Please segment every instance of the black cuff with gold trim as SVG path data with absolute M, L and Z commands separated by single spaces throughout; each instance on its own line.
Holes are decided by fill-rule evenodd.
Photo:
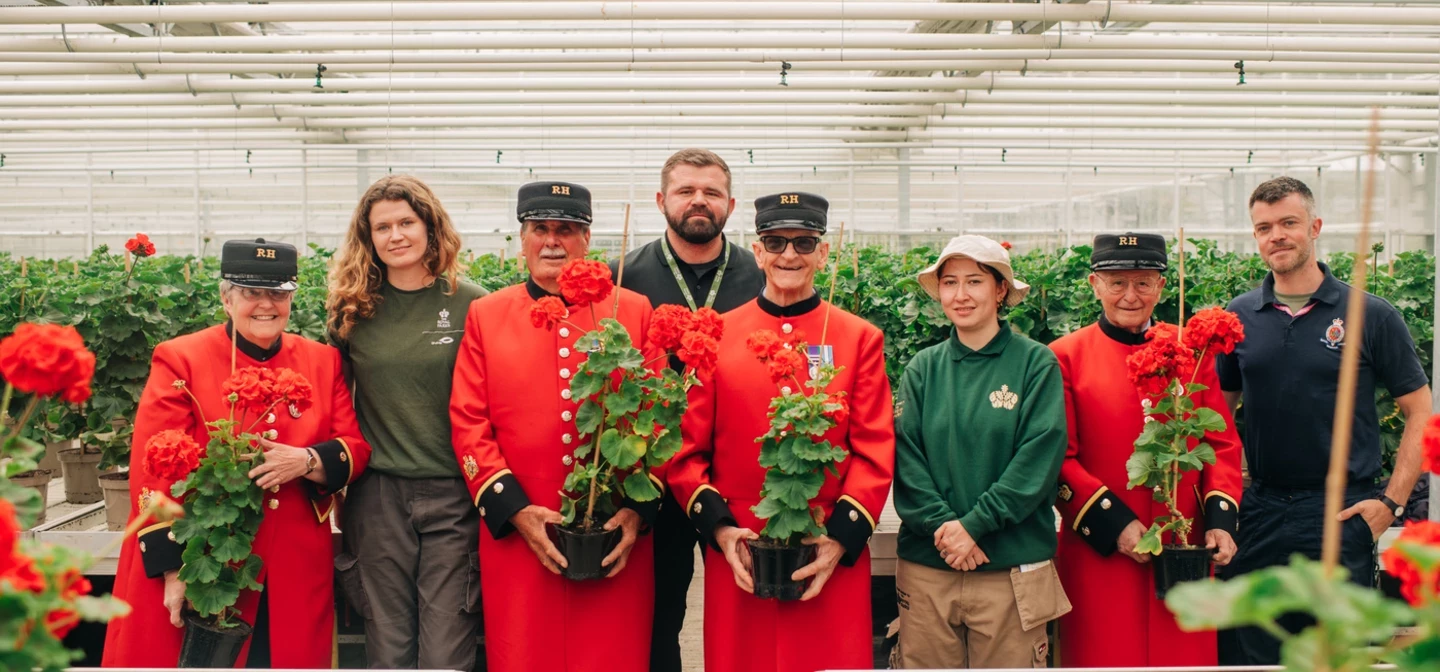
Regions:
M 515 476 L 508 470 L 504 470 L 487 480 L 476 496 L 476 503 L 479 508 L 479 513 L 495 539 L 500 539 L 512 532 L 514 527 L 510 520 L 515 514 L 531 503 Z
M 641 502 L 628 498 L 624 499 L 621 506 L 635 511 L 641 518 L 644 525 L 648 529 L 654 522 L 658 514 L 661 504 L 665 497 L 665 490 L 663 482 L 653 474 L 649 474 L 649 478 L 659 491 L 660 495 L 649 501 Z
M 182 558 L 183 547 L 175 541 L 171 535 L 172 522 L 156 524 L 141 530 L 137 537 L 143 567 L 147 578 L 160 578 L 168 571 L 180 569 L 183 563 Z
M 334 494 L 345 487 L 350 481 L 353 461 L 348 448 L 342 440 L 334 439 L 309 447 L 315 451 L 325 472 L 326 481 L 323 486 L 306 479 L 301 481 L 308 487 L 312 499 L 320 499 Z
M 717 551 L 721 550 L 714 536 L 716 528 L 725 525 L 738 526 L 738 522 L 731 512 L 726 501 L 717 490 L 709 486 L 703 486 L 692 495 L 686 512 L 704 541 Z
M 1212 492 L 1207 495 L 1205 502 L 1205 529 L 1210 530 L 1222 530 L 1235 537 L 1238 527 L 1238 505 L 1228 495 L 1218 492 Z
M 874 530 L 870 517 L 859 505 L 847 498 L 838 501 L 825 524 L 827 535 L 841 544 L 846 550 L 840 561 L 841 565 L 849 567 L 856 563 L 865 549 Z
M 1138 519 L 1135 513 L 1103 485 L 1091 498 L 1081 510 L 1074 523 L 1073 528 L 1090 546 L 1103 556 L 1109 556 L 1117 550 L 1118 537 L 1131 522 Z

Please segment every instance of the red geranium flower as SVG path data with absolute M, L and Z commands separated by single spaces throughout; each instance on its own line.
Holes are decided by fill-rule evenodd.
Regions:
M 724 324 L 723 319 L 718 312 L 710 308 L 701 308 L 693 313 L 693 329 L 717 341 L 721 340 L 724 330 Z
M 82 401 L 89 397 L 89 386 L 95 370 L 95 357 L 85 346 L 82 338 L 73 326 L 46 325 L 21 323 L 12 335 L 0 341 L 0 375 L 17 390 L 42 396 L 53 396 L 63 392 L 66 401 Z
M 694 328 L 694 317 L 690 311 L 680 305 L 668 304 L 659 307 L 653 312 L 647 338 L 650 344 L 667 352 L 674 352 L 680 348 L 682 336 Z
M 62 640 L 73 630 L 80 620 L 79 614 L 74 610 L 62 608 L 51 611 L 45 616 L 44 626 L 55 639 Z
M 137 233 L 134 237 L 128 240 L 125 244 L 125 249 L 135 256 L 140 257 L 146 257 L 154 255 L 156 251 L 155 244 L 151 243 L 147 235 L 142 233 Z
M 1440 414 L 1430 416 L 1422 436 L 1422 445 L 1424 464 L 1424 469 L 1429 472 L 1440 474 Z
M 145 444 L 145 468 L 150 474 L 167 482 L 180 481 L 197 468 L 202 454 L 201 446 L 187 433 L 176 429 L 167 429 L 154 434 Z
M 1126 361 L 1131 380 L 1143 395 L 1151 397 L 1163 396 L 1171 392 L 1176 378 L 1186 381 L 1194 372 L 1196 364 L 1193 352 L 1178 341 L 1178 330 L 1173 324 L 1157 323 L 1147 333 L 1150 339 L 1146 345 L 1128 357 Z
M 73 600 L 79 596 L 91 594 L 92 586 L 86 577 L 77 568 L 71 567 L 64 570 L 56 579 L 56 587 L 62 599 Z
M 259 413 L 267 412 L 273 404 L 275 397 L 275 375 L 273 371 L 260 367 L 245 367 L 234 372 L 222 385 L 222 392 L 227 398 L 233 394 L 236 398 L 234 403 L 245 409 Z
M 8 582 L 13 590 L 29 592 L 40 594 L 44 593 L 46 587 L 44 578 L 35 568 L 33 558 L 18 553 L 13 556 L 14 562 L 0 576 L 0 581 Z
M 1217 353 L 1229 354 L 1233 352 L 1237 344 L 1244 340 L 1244 332 L 1242 323 L 1236 315 L 1219 307 L 1212 307 L 1198 311 L 1187 324 L 1184 333 L 1184 344 L 1193 350 L 1211 355 Z
M 713 338 L 696 330 L 684 334 L 681 339 L 682 345 L 677 354 L 681 361 L 694 368 L 699 375 L 706 376 L 712 375 L 718 363 L 718 342 Z
M 282 368 L 275 371 L 273 390 L 276 404 L 294 408 L 295 412 L 302 413 L 312 407 L 313 387 L 303 375 L 289 368 Z
M 0 498 L 0 573 L 8 568 L 12 563 L 20 530 L 16 512 L 12 503 L 8 500 Z
M 1382 561 L 1386 570 L 1400 581 L 1402 596 L 1413 605 L 1420 605 L 1426 598 L 1435 596 L 1440 589 L 1436 579 L 1440 574 L 1437 570 L 1423 571 L 1417 563 L 1406 554 L 1402 546 L 1406 543 L 1434 546 L 1440 543 L 1440 522 L 1426 520 L 1408 522 L 1394 545 L 1390 546 L 1382 555 Z
M 573 305 L 582 306 L 598 302 L 610 295 L 614 288 L 611 272 L 607 264 L 596 260 L 576 259 L 568 262 L 564 265 L 558 278 L 562 296 Z
M 1000 244 L 1003 249 L 1007 250 L 1011 250 L 1013 246 L 1009 241 L 1001 241 Z
M 560 298 L 551 296 L 547 296 L 539 300 L 531 306 L 530 317 L 532 324 L 537 328 L 542 328 L 548 331 L 568 317 L 568 310 Z
M 778 384 L 788 379 L 796 376 L 798 372 L 807 369 L 807 359 L 794 349 L 786 348 L 781 348 L 767 361 L 767 367 L 772 381 Z
M 775 353 L 783 348 L 784 343 L 773 330 L 757 330 L 748 337 L 746 343 L 747 348 L 759 359 L 763 361 L 770 359 Z

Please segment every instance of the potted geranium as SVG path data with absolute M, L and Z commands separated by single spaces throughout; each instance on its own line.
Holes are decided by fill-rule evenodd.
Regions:
M 1129 488 L 1151 488 L 1155 501 L 1164 504 L 1168 512 L 1156 517 L 1137 544 L 1136 551 L 1158 556 L 1153 572 L 1157 597 L 1161 599 L 1177 582 L 1198 580 L 1209 576 L 1210 552 L 1202 546 L 1189 543 L 1194 521 L 1182 515 L 1177 506 L 1178 489 L 1184 475 L 1216 463 L 1215 450 L 1203 440 L 1207 432 L 1224 432 L 1228 426 L 1222 413 L 1196 404 L 1192 395 L 1209 388 L 1195 381 L 1202 366 L 1212 366 L 1216 353 L 1230 354 L 1244 337 L 1240 319 L 1220 307 L 1199 310 L 1183 332 L 1173 324 L 1157 323 L 1147 331 L 1148 343 L 1126 359 L 1130 377 L 1141 393 L 1145 419 L 1144 429 L 1134 443 L 1135 451 L 1126 463 Z
M 62 640 L 80 621 L 105 622 L 128 613 L 130 607 L 115 598 L 90 596 L 91 585 L 83 576 L 90 558 L 62 547 L 18 541 L 20 531 L 35 523 L 45 503 L 32 488 L 12 482 L 11 477 L 34 470 L 45 446 L 21 435 L 43 397 L 57 396 L 82 401 L 89 393 L 95 359 L 72 326 L 20 324 L 14 334 L 0 341 L 0 373 L 6 382 L 0 404 L 0 480 L 0 669 L 59 671 L 84 654 L 66 648 Z M 8 418 L 8 409 L 17 392 L 32 395 L 18 418 Z
M 755 597 L 794 601 L 804 594 L 805 582 L 791 579 L 793 573 L 813 560 L 815 547 L 801 543 L 805 537 L 826 534 L 821 508 L 810 503 L 819 494 L 827 475 L 838 475 L 837 464 L 845 459 L 849 451 L 822 438 L 849 413 L 844 392 L 826 392 L 839 369 L 828 364 L 820 364 L 804 382 L 799 374 L 809 366 L 803 336 L 787 343 L 772 330 L 761 330 L 751 333 L 746 345 L 768 369 L 773 383 L 784 386 L 769 405 L 769 430 L 756 440 L 762 444 L 758 463 L 767 470 L 759 503 L 751 509 L 765 524 L 758 540 L 748 542 Z
M 532 307 L 531 318 L 536 327 L 549 330 L 562 323 L 580 329 L 567 320 L 572 310 L 588 310 L 597 329 L 580 335 L 575 350 L 587 353 L 586 360 L 578 367 L 570 385 L 573 398 L 583 400 L 574 416 L 580 437 L 573 452 L 573 471 L 566 476 L 561 496 L 562 525 L 555 529 L 557 547 L 567 560 L 563 575 L 574 580 L 599 579 L 609 572 L 600 562 L 620 541 L 621 529 L 605 531 L 602 526 L 627 500 L 638 503 L 655 501 L 662 495 L 652 471 L 673 457 L 681 447 L 680 422 L 688 405 L 687 392 L 697 381 L 697 372 L 710 373 L 715 367 L 723 324 L 715 311 L 706 308 L 694 313 L 676 306 L 664 306 L 653 313 L 647 337 L 650 346 L 643 355 L 618 319 L 598 318 L 596 305 L 615 291 L 607 265 L 591 260 L 574 260 L 565 265 L 558 280 L 564 298 L 544 297 Z M 681 374 L 665 365 L 672 353 L 687 365 Z
M 203 421 L 208 430 L 208 444 L 202 449 L 189 433 L 174 428 L 158 432 L 146 442 L 146 469 L 155 477 L 175 481 L 170 493 L 183 504 L 184 517 L 175 521 L 171 530 L 177 543 L 184 547 L 178 578 L 186 584 L 185 595 L 189 607 L 182 616 L 186 626 L 178 667 L 232 667 L 253 628 L 242 620 L 235 605 L 242 590 L 258 590 L 262 559 L 251 551 L 264 514 L 262 491 L 247 474 L 265 458 L 254 444 L 262 436 L 252 431 L 277 405 L 304 411 L 311 405 L 312 388 L 306 378 L 292 370 L 245 367 L 232 374 L 222 387 L 231 408 L 229 417 Z M 175 380 L 174 386 L 190 395 L 197 409 L 201 406 L 184 380 Z

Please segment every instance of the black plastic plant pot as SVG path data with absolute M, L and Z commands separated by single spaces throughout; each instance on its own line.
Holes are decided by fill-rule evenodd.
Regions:
M 1172 545 L 1165 545 L 1159 556 L 1153 561 L 1155 586 L 1157 599 L 1164 599 L 1169 589 L 1182 582 L 1205 580 L 1210 577 L 1211 554 L 1209 550 L 1203 547 Z
M 602 567 L 602 561 L 618 544 L 622 537 L 622 530 L 618 528 L 608 531 L 597 528 L 589 532 L 565 527 L 557 527 L 555 542 L 560 553 L 566 558 L 568 566 L 562 569 L 562 576 L 577 581 L 601 579 L 607 575 L 610 568 Z
M 235 627 L 222 628 L 204 621 L 197 613 L 187 611 L 182 615 L 186 626 L 181 646 L 177 668 L 233 668 L 244 645 L 254 629 L 248 624 L 241 622 Z
M 794 572 L 813 561 L 815 553 L 814 546 L 778 541 L 766 538 L 762 538 L 746 542 L 750 549 L 755 596 L 764 599 L 774 598 L 783 601 L 795 601 L 800 599 L 806 588 L 806 581 L 796 581 L 791 578 Z

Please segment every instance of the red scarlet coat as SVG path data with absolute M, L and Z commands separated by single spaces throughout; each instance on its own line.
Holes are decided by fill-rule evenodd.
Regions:
M 815 298 L 782 308 L 761 297 L 724 315 L 725 328 L 715 377 L 691 389 L 690 406 L 683 423 L 684 447 L 670 466 L 668 481 L 709 544 L 718 551 L 705 554 L 705 669 L 710 672 L 791 672 L 872 667 L 869 539 L 888 492 L 894 471 L 894 432 L 891 388 L 885 370 L 882 332 L 862 319 Z M 838 465 L 840 477 L 828 476 L 814 503 L 825 509 L 827 534 L 843 544 L 847 552 L 818 597 L 802 603 L 758 599 L 735 586 L 732 570 L 714 543 L 716 525 L 737 525 L 759 532 L 763 526 L 750 509 L 758 503 L 766 470 L 758 465 L 760 444 L 755 441 L 769 430 L 768 407 L 777 390 L 766 369 L 744 345 L 754 330 L 769 329 L 785 337 L 802 330 L 813 343 L 820 340 L 827 308 L 830 312 L 826 342 L 834 347 L 834 363 L 841 369 L 828 391 L 844 391 L 851 408 L 849 419 L 827 433 L 826 440 L 849 449 L 850 455 Z
M 1114 327 L 1102 320 L 1051 343 L 1062 371 L 1070 441 L 1061 472 L 1058 506 L 1066 523 L 1061 536 L 1056 568 L 1075 608 L 1060 621 L 1060 665 L 1070 667 L 1214 666 L 1217 661 L 1215 632 L 1186 633 L 1179 630 L 1174 617 L 1155 596 L 1152 564 L 1142 565 L 1115 551 L 1118 534 L 1137 517 L 1147 527 L 1166 510 L 1147 489 L 1128 489 L 1125 464 L 1145 423 L 1139 394 L 1128 378 L 1125 358 L 1140 348 L 1145 338 Z M 1197 395 L 1196 403 L 1219 412 L 1227 421 L 1227 431 L 1207 434 L 1205 441 L 1215 449 L 1217 463 L 1184 475 L 1178 490 L 1180 512 L 1196 521 L 1189 541 L 1202 546 L 1206 529 L 1224 529 L 1234 537 L 1241 489 L 1240 442 L 1212 365 L 1208 361 L 1201 366 L 1197 381 L 1210 389 Z
M 269 351 L 241 341 L 235 367 L 290 368 L 305 376 L 314 388 L 313 406 L 296 417 L 282 407 L 274 410 L 272 423 L 262 419 L 255 431 L 274 428 L 280 443 L 317 449 L 329 480 L 323 488 L 300 478 L 265 493 L 266 510 L 252 550 L 264 561 L 259 580 L 268 592 L 271 659 L 276 668 L 330 668 L 334 636 L 333 559 L 330 519 L 335 493 L 359 476 L 368 461 L 371 449 L 360 434 L 350 395 L 342 377 L 338 350 L 288 333 Z M 169 497 L 172 484 L 146 472 L 144 447 L 151 436 L 164 429 L 185 429 L 203 447 L 209 440 L 202 418 L 212 421 L 230 414 L 220 387 L 231 372 L 231 340 L 223 324 L 160 344 L 154 351 L 151 371 L 137 412 L 131 456 L 131 522 L 158 492 Z M 163 572 L 180 567 L 180 546 L 167 537 L 170 522 L 144 526 L 136 540 L 127 540 L 121 551 L 113 594 L 131 605 L 132 614 L 109 623 L 102 662 L 105 667 L 175 667 L 184 630 L 173 627 L 163 603 Z M 242 591 L 238 604 L 244 621 L 255 623 L 260 592 Z M 184 380 L 202 407 L 197 410 L 188 393 L 172 386 L 175 380 Z M 248 642 L 237 664 L 243 667 L 248 653 Z
M 571 309 L 569 324 L 548 332 L 532 325 L 528 311 L 546 292 L 530 280 L 475 300 L 469 311 L 455 369 L 450 413 L 455 451 L 468 486 L 485 524 L 480 536 L 481 575 L 488 669 L 497 672 L 647 671 L 654 594 L 652 541 L 642 535 L 631 551 L 626 568 L 613 578 L 576 582 L 551 573 L 539 561 L 508 519 L 531 502 L 558 511 L 564 478 L 573 469 L 570 457 L 580 437 L 573 418 L 581 399 L 571 399 L 570 378 L 587 356 L 575 348 L 577 338 L 595 327 L 589 307 Z M 655 358 L 644 342 L 651 312 L 649 301 L 638 293 L 616 288 L 621 293 L 618 318 L 647 360 Z M 595 305 L 598 319 L 612 317 L 614 295 Z M 648 522 L 658 508 L 658 502 L 633 506 Z

